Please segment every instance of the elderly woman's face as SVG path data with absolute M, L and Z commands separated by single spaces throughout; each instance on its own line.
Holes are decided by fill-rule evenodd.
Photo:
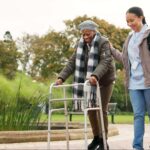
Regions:
M 82 35 L 85 42 L 89 44 L 91 43 L 96 33 L 95 31 L 91 30 L 82 30 Z
M 143 16 L 139 17 L 136 15 L 132 13 L 127 13 L 126 16 L 126 20 L 127 24 L 133 31 L 138 32 L 141 30 L 143 23 L 142 25 L 142 21 L 143 17 L 141 17 Z

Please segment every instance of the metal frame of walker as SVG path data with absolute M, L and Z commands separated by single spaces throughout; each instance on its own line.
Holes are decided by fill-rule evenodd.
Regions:
M 101 115 L 97 115 L 100 116 L 101 125 L 102 133 L 104 148 L 106 150 L 107 150 L 106 137 L 104 126 L 103 114 L 102 109 L 101 97 L 100 92 L 100 88 L 98 82 L 97 83 L 96 96 L 97 94 L 98 103 L 99 107 L 95 107 L 89 108 L 87 106 L 88 103 L 86 91 L 87 92 L 89 91 L 87 90 L 90 83 L 89 84 L 89 80 L 86 80 L 85 83 L 71 84 L 55 85 L 55 83 L 52 83 L 50 86 L 50 92 L 49 103 L 48 120 L 48 134 L 47 145 L 47 149 L 49 150 L 51 149 L 50 145 L 51 135 L 51 116 L 54 111 L 64 111 L 65 118 L 66 122 L 66 149 L 69 150 L 69 137 L 68 120 L 68 114 L 67 101 L 74 100 L 74 99 L 77 100 L 83 101 L 84 107 L 84 111 L 83 109 L 84 115 L 84 131 L 85 145 L 85 149 L 88 149 L 88 145 L 87 130 L 87 115 L 89 110 L 99 110 L 100 114 Z M 77 86 L 79 85 L 83 86 L 84 92 L 84 97 L 82 98 L 67 98 L 66 95 L 66 87 L 70 87 Z M 63 88 L 64 93 L 64 97 L 62 98 L 56 98 L 56 99 L 52 97 L 52 89 L 55 88 Z M 64 108 L 52 109 L 51 106 L 51 102 L 55 102 L 53 101 L 63 101 L 64 103 Z

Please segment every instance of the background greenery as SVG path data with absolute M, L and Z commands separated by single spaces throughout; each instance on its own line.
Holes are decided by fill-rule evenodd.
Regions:
M 47 102 L 48 102 L 49 94 L 49 87 L 50 83 L 54 82 L 55 78 L 51 78 L 51 82 L 43 83 L 38 81 L 38 82 L 34 80 L 29 76 L 28 76 L 23 73 L 17 73 L 15 78 L 12 80 L 7 79 L 7 78 L 2 75 L 0 75 L 0 84 L 1 82 L 0 91 L 0 130 L 29 130 L 38 128 L 38 126 L 42 124 L 40 123 L 44 123 L 48 121 L 48 116 L 49 115 L 45 114 Z M 115 123 L 133 123 L 133 115 L 131 111 L 131 113 L 122 111 L 118 108 L 119 102 L 117 105 L 117 109 L 115 117 Z M 54 113 L 54 115 L 52 115 L 52 120 L 55 121 L 64 121 L 64 115 L 61 113 Z M 73 115 L 73 121 L 76 122 L 83 122 L 83 115 Z M 58 97 L 56 98 L 61 98 L 63 97 L 62 93 L 63 93 L 62 89 L 60 90 L 53 91 L 53 93 Z M 54 108 L 63 107 L 64 104 L 59 102 L 59 103 L 52 104 Z M 71 97 L 71 89 L 67 89 L 67 97 Z M 71 107 L 72 103 L 70 101 L 67 106 Z M 148 122 L 148 117 L 146 117 L 146 122 Z M 109 115 L 109 120 L 111 120 L 110 116 Z M 69 79 L 68 82 L 70 82 Z M 69 115 L 68 118 L 69 120 Z
M 85 20 L 90 19 L 96 22 L 99 26 L 98 31 L 104 36 L 108 38 L 115 48 L 121 49 L 125 39 L 130 31 L 129 29 L 119 28 L 111 24 L 106 21 L 96 17 L 89 17 L 85 15 L 77 17 L 72 20 L 65 20 L 66 30 L 59 32 L 53 30 L 49 30 L 46 34 L 41 36 L 37 35 L 30 35 L 25 33 L 22 37 L 20 37 L 14 42 L 13 37 L 9 31 L 5 32 L 3 41 L 0 39 L 0 95 L 0 130 L 19 130 L 30 129 L 34 126 L 38 126 L 39 120 L 43 116 L 43 112 L 48 104 L 49 90 L 49 85 L 56 80 L 58 74 L 67 62 L 74 50 L 75 45 L 80 36 L 80 33 L 78 29 L 78 25 Z M 126 112 L 132 112 L 131 104 L 130 104 L 128 92 L 124 89 L 124 72 L 122 64 L 116 63 L 116 82 L 114 86 L 113 94 L 110 102 L 117 102 L 117 113 Z M 58 97 L 62 97 L 61 91 L 54 91 Z M 62 103 L 58 103 L 52 106 L 55 107 L 59 107 L 63 105 Z M 72 76 L 65 82 L 70 84 L 72 81 Z M 71 93 L 71 89 L 67 89 L 67 93 L 70 97 Z M 71 103 L 69 103 L 69 107 L 71 107 Z
M 133 124 L 133 120 L 134 118 L 132 113 L 123 113 L 119 114 L 117 112 L 114 118 L 115 125 L 116 124 Z M 52 121 L 59 122 L 64 122 L 65 120 L 65 116 L 62 114 L 60 114 L 56 113 L 58 114 L 53 114 L 52 117 Z M 72 118 L 72 122 L 77 122 L 84 123 L 84 116 L 82 115 L 73 115 Z M 45 115 L 43 115 L 41 119 L 44 121 L 48 120 L 47 119 L 47 116 Z M 145 123 L 149 123 L 149 119 L 148 116 L 145 116 Z M 111 123 L 111 117 L 112 116 L 108 115 L 109 123 Z
M 14 80 L 10 80 L 6 79 L 3 75 L 0 75 L 0 84 L 1 82 L 0 91 L 0 130 L 23 130 L 32 129 L 33 126 L 34 128 L 39 125 L 38 124 L 38 123 L 42 114 L 45 103 L 48 99 L 48 87 L 46 86 L 42 83 L 37 83 L 34 81 L 29 77 L 22 73 L 17 73 L 16 78 L 15 76 Z

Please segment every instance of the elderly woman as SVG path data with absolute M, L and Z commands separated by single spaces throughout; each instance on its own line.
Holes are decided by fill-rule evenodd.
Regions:
M 102 107 L 104 119 L 104 124 L 106 135 L 106 140 L 107 138 L 108 128 L 107 107 L 111 97 L 113 88 L 113 82 L 115 79 L 115 69 L 113 61 L 110 50 L 109 41 L 104 37 L 97 31 L 98 25 L 94 22 L 90 20 L 86 20 L 79 25 L 79 28 L 81 32 L 81 37 L 79 41 L 78 41 L 76 45 L 75 51 L 66 65 L 59 75 L 57 81 L 56 79 L 56 84 L 61 84 L 72 74 L 74 74 L 74 82 L 77 83 L 84 83 L 86 79 L 89 79 L 91 86 L 95 86 L 97 81 L 98 81 L 100 86 L 101 86 L 101 91 Z M 88 150 L 92 150 L 97 149 L 103 150 L 104 148 L 102 135 L 101 128 L 101 123 L 99 123 L 98 118 L 98 114 L 96 110 L 92 111 L 94 110 L 88 112 L 88 114 L 92 129 L 94 137 L 93 141 L 88 146 Z M 74 95 L 77 97 L 82 97 L 83 95 L 83 90 L 84 89 L 76 87 L 78 88 L 74 88 Z M 91 107 L 95 107 L 96 105 L 96 101 L 94 95 L 91 101 Z M 79 104 L 77 104 L 74 108 L 78 109 Z M 108 143 L 107 146 L 108 148 Z

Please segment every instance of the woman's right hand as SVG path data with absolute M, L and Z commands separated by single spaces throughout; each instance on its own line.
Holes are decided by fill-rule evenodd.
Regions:
M 112 52 L 113 46 L 111 42 L 109 41 L 110 49 L 112 54 Z

